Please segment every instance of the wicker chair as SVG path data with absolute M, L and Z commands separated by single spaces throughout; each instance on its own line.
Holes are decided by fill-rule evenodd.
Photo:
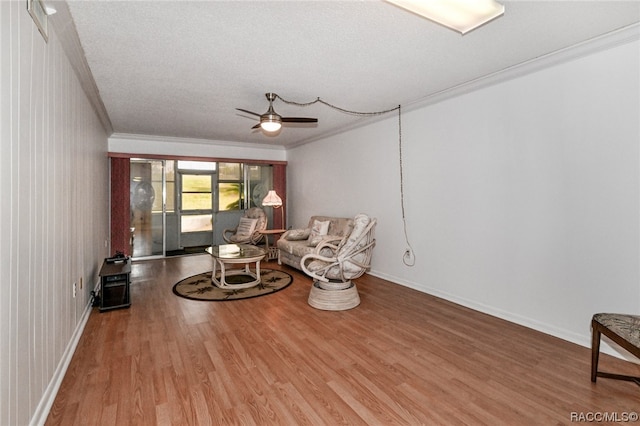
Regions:
M 305 255 L 301 260 L 301 266 L 304 272 L 315 280 L 309 293 L 308 303 L 315 308 L 325 310 L 345 310 L 353 308 L 360 304 L 360 300 L 356 285 L 352 281 L 365 273 L 370 267 L 372 251 L 375 244 L 374 233 L 377 220 L 360 213 L 354 219 L 354 227 L 351 233 L 346 237 L 325 240 L 317 246 L 315 253 Z
M 234 244 L 248 244 L 257 245 L 265 236 L 259 232 L 266 229 L 267 225 L 267 217 L 264 211 L 261 208 L 253 207 L 248 209 L 240 219 L 239 225 L 236 228 L 223 230 L 223 238 L 227 243 Z

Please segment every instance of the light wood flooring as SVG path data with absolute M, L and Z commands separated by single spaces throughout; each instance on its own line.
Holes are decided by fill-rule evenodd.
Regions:
M 640 413 L 640 387 L 633 383 L 603 379 L 590 383 L 590 350 L 371 276 L 357 280 L 362 302 L 355 310 L 330 312 L 313 309 L 306 303 L 311 280 L 289 267 L 281 267 L 294 276 L 293 284 L 278 293 L 253 299 L 225 302 L 199 302 L 179 298 L 172 293 L 172 286 L 182 278 L 212 269 L 208 254 L 133 263 L 131 308 L 101 313 L 94 309 L 50 413 L 46 425 L 196 425 L 221 424 L 272 425 L 503 425 L 536 425 L 569 424 L 580 415 Z M 640 375 L 640 366 L 605 355 L 601 356 L 601 369 Z M 276 262 L 268 262 L 263 268 L 279 268 Z

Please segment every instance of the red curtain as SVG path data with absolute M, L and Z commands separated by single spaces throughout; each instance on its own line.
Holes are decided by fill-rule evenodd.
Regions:
M 129 158 L 117 158 L 111 157 L 111 248 L 112 254 L 119 251 L 131 256 L 131 238 L 130 225 L 131 221 L 130 202 L 130 162 Z

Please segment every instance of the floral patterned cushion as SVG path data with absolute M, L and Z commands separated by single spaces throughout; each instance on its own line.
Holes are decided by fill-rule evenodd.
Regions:
M 239 219 L 239 224 L 236 231 L 236 237 L 238 241 L 245 240 L 249 239 L 253 233 L 256 227 L 258 219 L 252 219 L 245 217 Z
M 598 313 L 593 316 L 593 320 L 599 323 L 633 345 L 640 348 L 640 316 L 622 314 L 604 313 Z
M 311 230 L 307 228 L 308 229 L 293 229 L 286 231 L 282 238 L 285 238 L 286 240 L 293 241 L 307 240 L 309 238 L 310 232 Z
M 304 255 L 316 252 L 316 247 L 310 247 L 307 239 L 315 221 L 324 222 L 329 221 L 329 227 L 326 235 L 329 237 L 342 237 L 350 235 L 354 226 L 354 222 L 353 218 L 345 218 L 315 215 L 311 217 L 307 227 L 302 230 L 306 232 L 306 236 L 300 231 L 300 237 L 305 237 L 300 240 L 297 238 L 291 238 L 292 234 L 295 235 L 295 230 L 289 230 L 278 240 L 276 244 L 279 251 L 279 262 L 301 270 L 300 261 Z M 327 253 L 327 257 L 333 253 Z M 322 251 L 320 254 L 325 255 Z
M 330 221 L 321 221 L 315 220 L 310 232 L 308 243 L 309 246 L 314 247 L 318 245 L 327 234 L 329 229 Z

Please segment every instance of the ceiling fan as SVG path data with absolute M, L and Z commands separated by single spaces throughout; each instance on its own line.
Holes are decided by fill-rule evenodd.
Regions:
M 274 93 L 266 93 L 265 95 L 269 102 L 269 108 L 265 113 L 260 114 L 240 108 L 236 108 L 236 110 L 259 117 L 260 121 L 259 123 L 252 127 L 252 129 L 262 128 L 262 130 L 272 133 L 279 131 L 283 123 L 318 123 L 318 118 L 298 117 L 283 117 L 275 112 L 272 103 L 279 96 Z

